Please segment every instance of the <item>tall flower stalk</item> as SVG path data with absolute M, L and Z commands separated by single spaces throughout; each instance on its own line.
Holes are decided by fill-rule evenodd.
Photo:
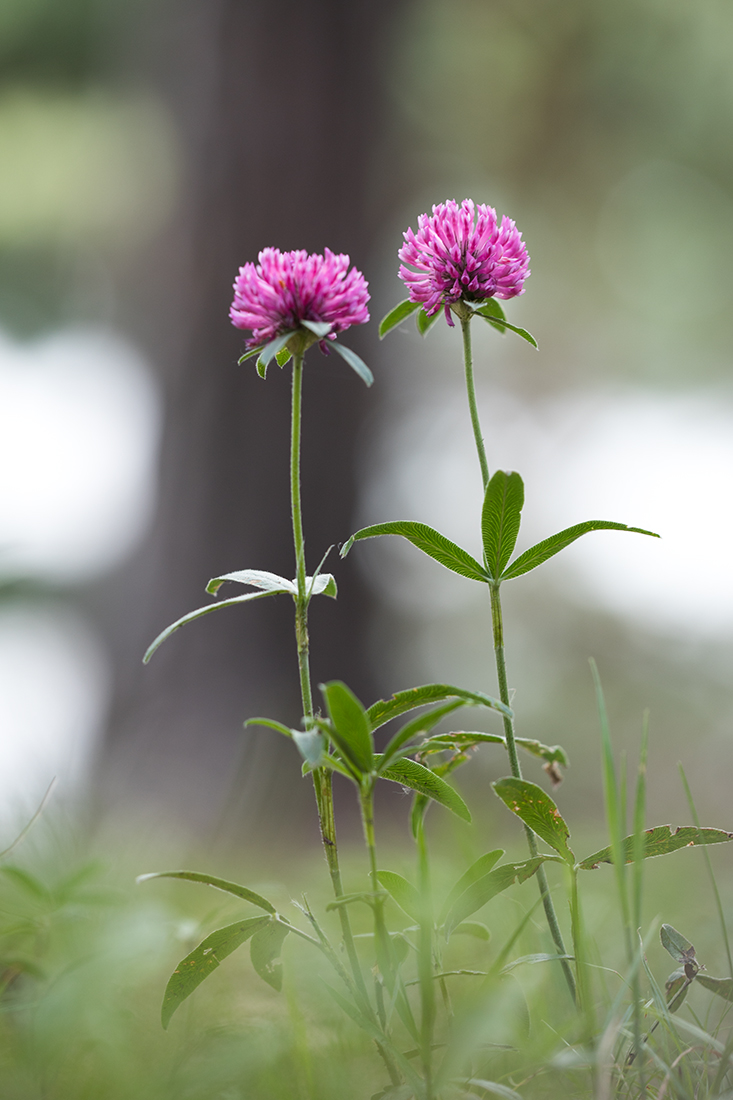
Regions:
M 433 208 L 433 215 L 420 215 L 417 235 L 409 228 L 404 235 L 405 242 L 398 255 L 401 260 L 400 276 L 410 291 L 410 302 L 422 305 L 426 317 L 434 316 L 443 307 L 447 322 L 453 327 L 452 313 L 458 317 L 462 329 L 465 381 L 471 422 L 485 494 L 489 486 L 490 474 L 476 397 L 470 325 L 475 311 L 486 307 L 487 300 L 514 298 L 524 293 L 524 282 L 529 275 L 529 255 L 514 222 L 505 217 L 499 225 L 493 208 L 464 200 L 460 206 L 451 200 Z M 496 670 L 501 700 L 508 708 L 510 703 L 507 681 L 499 580 L 490 581 L 492 630 Z M 544 870 L 540 865 L 537 877 L 548 926 L 559 955 L 567 955 Z M 513 778 L 522 779 L 522 772 L 516 745 L 513 717 L 503 716 L 506 749 Z M 567 959 L 560 960 L 571 994 L 575 999 L 575 983 Z M 535 834 L 525 823 L 525 830 L 531 857 L 539 855 Z M 499 306 L 496 316 L 504 316 Z
M 470 327 L 474 311 L 458 302 L 453 308 L 459 317 L 462 329 L 466 386 L 471 419 L 482 478 L 484 493 L 488 488 L 490 477 L 485 445 L 481 429 L 475 390 Z M 490 582 L 492 631 L 495 665 L 501 701 L 509 707 L 510 699 L 507 678 L 504 641 L 503 619 L 499 581 Z M 559 955 L 566 956 L 566 949 L 548 883 L 544 867 L 540 866 L 536 873 L 538 885 L 549 930 Z M 504 715 L 503 720 L 506 748 L 513 778 L 522 779 L 522 771 L 516 744 L 513 718 Z M 566 958 L 561 958 L 561 964 L 572 998 L 576 998 L 575 982 L 572 971 Z M 536 835 L 525 823 L 524 828 L 531 856 L 535 858 L 538 854 Z
M 292 524 L 296 567 L 295 630 L 302 708 L 306 728 L 313 728 L 314 713 L 309 661 L 308 609 L 310 596 L 308 591 L 301 500 L 300 462 L 303 368 L 304 350 L 298 350 L 293 356 L 292 374 L 290 479 Z M 340 899 L 344 894 L 340 869 L 335 822 L 331 769 L 318 766 L 311 772 L 323 846 L 335 897 Z M 367 996 L 347 908 L 341 905 L 338 910 L 343 938 L 355 982 L 365 1001 Z
M 294 581 L 257 569 L 245 569 L 212 579 L 206 589 L 214 596 L 226 581 L 258 588 L 258 592 L 223 600 L 185 615 L 160 634 L 146 652 L 146 662 L 169 635 L 186 623 L 219 608 L 280 593 L 292 596 L 295 607 L 295 631 L 304 733 L 269 720 L 253 720 L 294 738 L 311 769 L 323 845 L 335 897 L 343 897 L 335 824 L 331 770 L 319 764 L 325 741 L 315 726 L 309 663 L 308 610 L 313 595 L 336 595 L 335 579 L 318 568 L 312 577 L 307 575 L 301 499 L 300 466 L 304 353 L 317 342 L 323 351 L 335 350 L 369 386 L 373 380 L 370 370 L 354 352 L 337 341 L 337 335 L 352 326 L 368 322 L 368 286 L 361 272 L 349 266 L 349 257 L 326 250 L 321 254 L 265 248 L 259 255 L 257 264 L 248 263 L 241 267 L 234 283 L 230 318 L 235 327 L 252 331 L 240 363 L 255 356 L 258 374 L 263 378 L 274 359 L 281 368 L 292 359 L 292 387 L 290 477 L 291 511 L 296 573 Z M 342 933 L 357 990 L 366 1005 L 368 1000 L 346 907 L 338 907 Z
M 259 263 L 243 265 L 234 284 L 234 298 L 229 316 L 236 327 L 251 329 L 250 347 L 258 351 L 264 342 L 284 362 L 292 355 L 291 441 L 290 468 L 291 515 L 296 569 L 294 602 L 296 644 L 303 717 L 306 731 L 313 730 L 314 713 L 309 661 L 308 607 L 313 593 L 307 576 L 300 479 L 303 365 L 305 350 L 319 339 L 323 350 L 331 343 L 369 383 L 372 377 L 358 356 L 334 342 L 337 333 L 368 320 L 368 289 L 362 273 L 349 266 L 349 257 L 325 250 L 324 256 L 300 251 L 285 253 L 270 247 L 259 254 Z M 335 897 L 343 897 L 335 824 L 331 769 L 316 765 L 312 775 L 322 841 Z M 366 999 L 366 993 L 346 906 L 338 907 L 342 934 L 356 984 Z M 258 356 L 258 370 L 267 358 L 264 348 Z

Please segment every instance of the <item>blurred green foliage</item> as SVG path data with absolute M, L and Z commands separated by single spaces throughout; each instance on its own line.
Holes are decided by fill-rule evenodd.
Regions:
M 273 1100 L 280 1097 L 325 1100 L 368 1097 L 383 1087 L 383 1074 L 368 1040 L 331 1000 L 321 979 L 332 980 L 318 954 L 291 935 L 284 948 L 284 993 L 278 994 L 253 972 L 247 948 L 234 952 L 179 1010 L 166 1033 L 160 1025 L 160 1006 L 167 978 L 179 960 L 212 929 L 256 912 L 250 906 L 200 886 L 166 880 L 133 885 L 143 850 L 147 868 L 171 859 L 147 837 L 90 841 L 46 817 L 0 871 L 0 1075 L 3 1100 L 130 1100 Z M 524 1098 L 589 1096 L 589 1070 L 558 1055 L 577 1035 L 577 1022 L 558 967 L 526 957 L 552 950 L 531 881 L 491 901 L 477 916 L 490 927 L 490 941 L 454 935 L 445 951 L 446 970 L 487 971 L 529 911 L 534 909 L 505 961 L 524 959 L 488 990 L 470 973 L 446 979 L 456 1012 L 455 1037 L 467 1073 L 518 1088 Z M 710 899 L 700 852 L 685 852 L 647 863 L 646 933 L 652 914 L 686 931 L 711 973 L 725 973 L 724 950 L 708 914 Z M 624 986 L 623 946 L 613 893 L 613 867 L 604 867 L 582 877 L 582 901 L 596 968 L 595 990 L 600 1017 Z M 321 913 L 328 896 L 322 858 L 291 851 L 252 854 L 246 866 L 225 866 L 227 872 L 266 892 L 290 920 L 303 920 L 290 900 L 307 888 L 309 902 Z M 477 835 L 459 822 L 463 855 L 457 857 L 456 835 L 434 868 L 436 898 L 443 900 L 458 871 L 479 853 Z M 695 986 L 680 1013 L 708 1028 L 719 1028 L 721 1001 Z M 649 963 L 660 987 L 673 967 L 656 935 L 647 944 Z M 411 878 L 412 854 L 402 841 L 382 848 L 383 861 Z M 364 855 L 353 851 L 344 863 L 348 888 L 368 887 Z M 549 876 L 565 924 L 562 872 L 557 866 Z M 402 928 L 405 915 L 390 901 L 386 913 L 390 928 Z M 366 906 L 352 909 L 358 933 L 371 927 Z M 719 1061 L 713 1056 L 701 1079 L 713 1076 Z M 336 914 L 329 914 L 325 927 L 338 936 Z M 198 865 L 210 855 L 190 853 L 186 861 Z M 450 841 L 447 830 L 440 828 L 439 847 Z

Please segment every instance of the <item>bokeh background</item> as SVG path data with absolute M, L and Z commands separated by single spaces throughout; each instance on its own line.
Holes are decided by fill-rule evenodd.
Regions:
M 234 273 L 264 246 L 346 251 L 370 280 L 375 321 L 404 294 L 396 274 L 401 232 L 435 201 L 471 196 L 516 219 L 533 259 L 527 294 L 507 307 L 511 319 L 536 333 L 541 351 L 488 329 L 476 333 L 477 378 L 490 464 L 523 473 L 527 497 L 522 545 L 584 518 L 605 518 L 658 530 L 664 540 L 597 532 L 505 591 L 509 672 L 522 735 L 565 745 L 573 764 L 557 798 L 568 816 L 601 827 L 597 721 L 588 658 L 599 662 L 617 742 L 634 756 L 645 708 L 651 713 L 650 815 L 660 821 L 688 821 L 676 763 L 681 759 L 709 824 L 730 828 L 733 619 L 732 539 L 733 367 L 733 11 L 726 0 L 618 0 L 613 5 L 571 0 L 261 0 L 0 0 L 0 807 L 7 836 L 57 775 L 56 799 L 100 821 L 136 822 L 182 836 L 317 841 L 310 797 L 290 745 L 269 732 L 241 731 L 244 717 L 264 713 L 296 725 L 299 716 L 290 606 L 274 600 L 209 617 L 174 636 L 144 670 L 139 658 L 160 628 L 202 602 L 208 578 L 244 566 L 293 573 L 287 499 L 288 371 L 258 379 L 251 364 L 237 366 L 243 338 L 226 319 Z M 374 324 L 349 336 L 377 376 L 370 392 L 341 363 L 312 352 L 307 365 L 304 442 L 305 526 L 311 563 L 366 521 L 420 518 L 477 552 L 480 487 L 463 393 L 458 334 L 440 323 L 424 341 L 407 325 L 379 345 Z M 313 676 L 345 679 L 365 701 L 431 678 L 494 691 L 486 596 L 394 539 L 361 547 L 337 565 L 340 600 L 313 603 Z M 475 801 L 506 765 L 487 751 L 463 783 Z

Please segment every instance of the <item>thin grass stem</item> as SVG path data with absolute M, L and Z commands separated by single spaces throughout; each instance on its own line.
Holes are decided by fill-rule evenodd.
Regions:
M 702 846 L 707 869 L 715 899 L 718 916 L 726 951 L 730 975 L 733 977 L 733 959 L 726 925 L 725 916 L 711 860 L 706 846 Z M 693 821 L 697 829 L 701 828 L 700 821 L 692 793 L 683 767 L 680 762 L 678 766 Z

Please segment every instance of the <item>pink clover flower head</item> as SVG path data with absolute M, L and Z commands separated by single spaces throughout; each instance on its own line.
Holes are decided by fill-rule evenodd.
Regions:
M 481 301 L 491 298 L 508 299 L 523 294 L 525 280 L 530 274 L 528 252 L 514 221 L 504 216 L 500 225 L 493 207 L 466 199 L 459 206 L 453 199 L 432 207 L 432 215 L 419 215 L 417 235 L 410 227 L 404 234 L 404 242 L 398 254 L 402 264 L 398 274 L 408 288 L 411 301 L 421 303 L 427 315 L 432 315 L 442 306 L 451 324 L 449 306 L 459 300 Z
M 370 319 L 366 304 L 369 300 L 368 285 L 361 272 L 354 268 L 349 269 L 349 256 L 342 254 L 336 255 L 326 248 L 323 255 L 309 254 L 302 250 L 283 252 L 276 248 L 267 248 L 259 253 L 257 266 L 250 262 L 241 267 L 234 283 L 234 298 L 230 310 L 230 319 L 237 328 L 252 330 L 252 336 L 247 342 L 249 347 L 256 347 L 292 330 L 297 330 L 302 320 L 332 324 L 331 337 L 353 325 L 365 323 Z

